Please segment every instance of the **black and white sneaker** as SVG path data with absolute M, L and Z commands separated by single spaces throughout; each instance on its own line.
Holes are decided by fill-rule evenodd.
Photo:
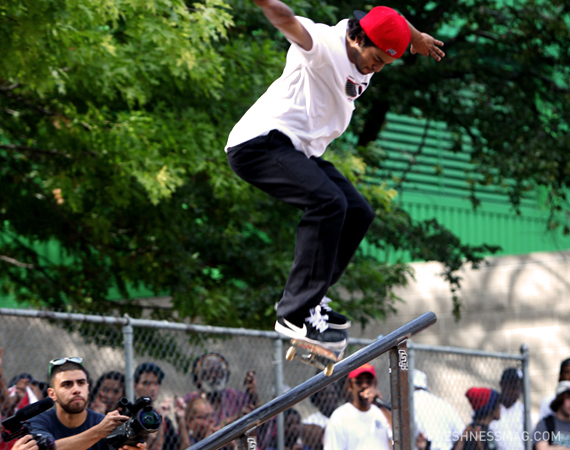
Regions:
M 345 316 L 335 311 L 328 305 L 332 300 L 326 296 L 320 302 L 321 313 L 328 315 L 328 324 L 330 329 L 344 330 L 350 328 L 351 324 L 350 320 Z
M 345 330 L 333 329 L 329 326 L 328 319 L 328 315 L 321 314 L 321 308 L 319 306 L 310 309 L 309 314 L 305 319 L 300 321 L 294 317 L 287 317 L 279 316 L 275 326 L 275 330 L 284 335 L 295 339 L 299 339 L 313 344 L 318 345 L 335 352 L 342 351 L 346 348 L 348 341 L 348 334 Z

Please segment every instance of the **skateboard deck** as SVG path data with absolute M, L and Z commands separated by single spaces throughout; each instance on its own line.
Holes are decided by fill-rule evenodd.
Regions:
M 337 352 L 326 349 L 321 346 L 297 339 L 291 339 L 291 345 L 286 354 L 286 358 L 289 362 L 295 359 L 324 371 L 324 375 L 328 376 L 332 375 L 334 368 L 334 364 L 342 359 L 343 351 Z

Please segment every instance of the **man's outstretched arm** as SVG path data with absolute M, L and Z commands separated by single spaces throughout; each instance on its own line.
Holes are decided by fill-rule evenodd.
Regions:
M 273 26 L 282 32 L 288 40 L 295 43 L 305 50 L 310 52 L 313 44 L 311 36 L 301 23 L 295 16 L 291 8 L 279 0 L 253 0 L 257 5 L 262 8 L 264 14 Z
M 420 32 L 408 22 L 411 34 L 411 54 L 419 53 L 426 57 L 431 55 L 435 60 L 440 61 L 446 54 L 439 48 L 445 44 L 441 41 L 437 40 L 428 34 Z

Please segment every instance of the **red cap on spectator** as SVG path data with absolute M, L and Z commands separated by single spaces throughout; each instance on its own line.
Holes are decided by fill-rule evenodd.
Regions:
M 404 53 L 409 44 L 411 38 L 411 34 L 407 20 L 397 12 L 391 8 L 382 6 L 377 6 L 367 14 L 361 11 L 355 11 L 354 14 L 359 21 L 362 28 L 368 37 L 376 46 L 389 55 L 395 58 L 400 58 Z
M 375 367 L 367 363 L 349 373 L 349 379 L 352 378 L 356 378 L 360 375 L 364 373 L 370 373 L 375 379 L 376 377 Z
M 474 411 L 484 410 L 488 412 L 492 410 L 495 406 L 499 396 L 496 390 L 483 387 L 472 387 L 465 394 L 469 401 Z

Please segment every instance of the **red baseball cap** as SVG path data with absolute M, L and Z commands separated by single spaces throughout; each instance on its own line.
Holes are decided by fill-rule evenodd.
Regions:
M 404 53 L 410 43 L 411 33 L 406 19 L 393 9 L 385 6 L 376 6 L 367 14 L 361 11 L 354 11 L 354 15 L 359 21 L 362 28 L 370 40 L 385 53 L 395 58 L 400 58 Z
M 475 411 L 489 412 L 493 410 L 499 398 L 498 392 L 492 389 L 484 387 L 471 387 L 465 394 L 473 409 Z
M 357 378 L 360 375 L 364 373 L 370 373 L 375 379 L 376 377 L 375 367 L 367 363 L 349 373 L 348 378 L 349 376 L 349 379 L 353 378 Z

